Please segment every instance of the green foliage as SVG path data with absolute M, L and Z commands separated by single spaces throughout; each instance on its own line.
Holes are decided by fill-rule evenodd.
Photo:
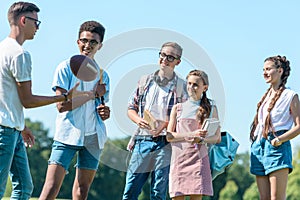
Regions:
M 287 195 L 287 200 L 298 200 L 300 196 L 300 189 L 299 191 L 300 185 L 300 165 L 299 167 L 300 161 L 300 151 L 297 151 L 295 155 L 294 154 L 293 166 L 293 170 L 291 174 L 290 173 L 288 178 Z
M 48 136 L 48 130 L 44 128 L 42 123 L 40 122 L 32 122 L 28 119 L 25 120 L 26 125 L 33 133 L 35 137 L 35 145 L 32 147 L 27 149 L 29 164 L 34 186 L 34 188 L 32 196 L 39 196 L 43 186 L 45 178 L 48 163 L 47 165 L 48 160 L 51 150 L 52 138 L 51 140 Z
M 6 186 L 6 190 L 4 194 L 4 197 L 10 197 L 12 190 L 12 184 L 9 178 L 8 179 Z
M 259 200 L 259 194 L 258 189 L 256 183 L 257 182 L 253 182 L 251 186 L 247 189 L 246 190 L 243 197 L 244 200 Z
M 228 181 L 223 189 L 221 190 L 220 195 L 220 199 L 225 200 L 239 200 L 240 198 L 238 196 L 237 191 L 238 193 L 238 188 L 235 182 L 231 180 L 229 181 Z

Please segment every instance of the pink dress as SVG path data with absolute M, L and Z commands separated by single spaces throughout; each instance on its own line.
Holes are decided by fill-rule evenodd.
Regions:
M 169 193 L 171 198 L 178 196 L 197 194 L 212 196 L 213 194 L 212 180 L 209 161 L 208 153 L 206 145 L 202 144 L 195 145 L 190 143 L 192 142 L 183 141 L 181 142 L 171 142 L 172 150 L 172 154 L 170 167 L 169 184 Z M 178 104 L 177 117 L 177 121 L 176 132 L 182 133 L 183 132 L 191 132 L 199 128 L 198 122 L 194 119 L 188 118 L 184 118 L 184 116 L 180 116 L 182 104 Z

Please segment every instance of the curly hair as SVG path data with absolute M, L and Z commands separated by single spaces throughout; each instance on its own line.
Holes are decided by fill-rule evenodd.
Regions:
M 207 118 L 210 116 L 211 108 L 211 104 L 210 99 L 207 98 L 206 91 L 204 91 L 202 95 L 200 103 L 198 112 L 197 113 L 197 118 L 201 124 L 205 121 L 203 120 Z M 194 70 L 190 71 L 186 78 L 187 79 L 191 76 L 197 76 L 201 78 L 204 84 L 208 86 L 209 84 L 208 78 L 207 74 L 203 71 L 199 70 Z
M 275 94 L 271 101 L 267 110 L 268 111 L 264 126 L 263 135 L 264 138 L 267 138 L 270 128 L 272 132 L 275 135 L 274 129 L 272 123 L 270 113 L 274 107 L 275 104 L 281 95 L 285 88 L 285 85 L 290 74 L 290 62 L 285 58 L 287 57 L 283 56 L 277 55 L 278 56 L 274 56 L 266 58 L 264 62 L 269 61 L 273 62 L 275 68 L 282 68 L 283 72 L 281 76 L 281 82 L 278 89 Z M 250 139 L 253 143 L 254 139 L 254 134 L 256 127 L 258 123 L 258 115 L 259 109 L 262 104 L 267 96 L 271 88 L 270 86 L 257 105 L 256 115 L 255 116 L 250 128 Z
M 105 31 L 105 30 L 104 26 L 99 23 L 95 21 L 87 21 L 82 24 L 81 25 L 79 31 L 78 38 L 79 38 L 81 33 L 85 31 L 87 31 L 93 33 L 97 33 L 100 37 L 100 42 L 103 42 Z

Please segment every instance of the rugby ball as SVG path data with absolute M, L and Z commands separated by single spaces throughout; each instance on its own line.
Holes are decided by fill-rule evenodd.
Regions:
M 84 55 L 75 55 L 70 58 L 70 67 L 73 74 L 79 79 L 83 81 L 92 81 L 95 79 L 96 79 L 98 72 L 98 68 L 96 63 L 90 58 Z

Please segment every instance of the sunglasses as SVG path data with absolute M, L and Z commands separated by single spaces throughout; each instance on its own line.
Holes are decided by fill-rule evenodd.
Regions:
M 25 16 L 25 18 L 31 20 L 35 22 L 35 25 L 38 30 L 40 23 L 41 25 L 41 21 L 40 21 L 36 19 L 31 17 Z
M 95 46 L 99 44 L 100 43 L 96 40 L 95 39 L 89 40 L 85 38 L 80 38 L 79 41 L 84 44 L 90 43 L 88 44 L 91 46 Z
M 172 62 L 176 59 L 180 59 L 175 57 L 174 56 L 165 54 L 166 53 L 159 52 L 159 55 L 161 59 L 167 58 L 165 59 L 169 62 Z

